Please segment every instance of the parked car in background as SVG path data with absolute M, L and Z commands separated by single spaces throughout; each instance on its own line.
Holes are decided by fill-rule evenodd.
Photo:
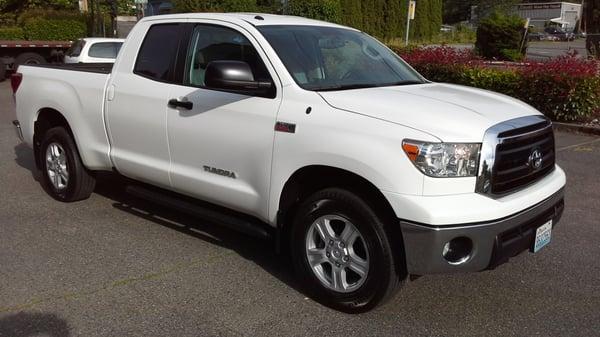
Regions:
M 114 63 L 120 49 L 125 39 L 105 38 L 83 38 L 74 42 L 69 50 L 65 53 L 64 62 L 67 63 Z
M 542 31 L 532 31 L 528 32 L 527 37 L 529 41 L 561 41 L 561 39 L 559 36 L 550 34 L 546 32 Z
M 544 32 L 554 37 L 558 40 L 561 41 L 571 41 L 575 39 L 575 34 L 571 32 L 568 32 L 561 28 L 557 27 L 545 27 Z

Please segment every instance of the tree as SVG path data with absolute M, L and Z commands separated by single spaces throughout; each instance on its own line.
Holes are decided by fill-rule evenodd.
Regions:
M 494 13 L 503 14 L 505 15 L 511 13 L 513 10 L 515 5 L 521 2 L 521 0 L 477 0 L 476 3 L 477 7 L 476 12 L 478 19 L 480 20 L 489 16 Z
M 443 0 L 443 23 L 448 24 L 455 24 L 460 22 L 470 20 L 471 8 L 479 2 L 476 0 Z
M 357 29 L 363 29 L 362 10 L 361 3 L 363 2 L 360 0 L 341 0 L 342 8 L 342 21 L 344 24 Z
M 74 0 L 0 0 L 0 12 L 7 13 L 16 12 L 20 12 L 26 9 L 35 8 L 64 9 L 76 9 L 78 5 L 78 1 Z

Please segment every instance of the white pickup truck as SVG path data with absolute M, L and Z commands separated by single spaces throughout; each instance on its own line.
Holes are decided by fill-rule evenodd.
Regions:
M 273 238 L 280 250 L 288 250 L 302 285 L 318 300 L 341 310 L 361 313 L 387 300 L 409 275 L 481 271 L 492 268 L 525 250 L 537 251 L 547 243 L 564 207 L 565 174 L 555 163 L 555 145 L 551 122 L 532 107 L 506 96 L 473 88 L 428 82 L 389 49 L 363 32 L 334 24 L 295 17 L 255 14 L 211 14 L 166 15 L 143 19 L 134 27 L 113 65 L 71 65 L 21 66 L 12 79 L 17 105 L 17 133 L 33 149 L 37 166 L 43 173 L 43 182 L 54 199 L 69 202 L 87 198 L 94 190 L 96 171 L 112 170 L 130 179 L 130 192 L 168 206 L 204 216 L 247 233 Z

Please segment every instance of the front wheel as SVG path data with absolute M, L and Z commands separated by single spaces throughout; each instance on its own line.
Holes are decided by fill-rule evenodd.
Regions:
M 351 313 L 363 312 L 369 310 L 391 298 L 405 274 L 404 263 L 396 263 L 400 256 L 394 256 L 391 239 L 380 217 L 359 196 L 346 190 L 335 188 L 328 188 L 314 194 L 306 200 L 298 210 L 292 231 L 292 258 L 298 275 L 306 287 L 317 299 L 339 310 Z
M 62 127 L 56 127 L 50 129 L 44 134 L 39 153 L 42 172 L 42 182 L 47 192 L 54 198 L 60 201 L 67 202 L 77 201 L 88 198 L 94 190 L 95 184 L 95 180 L 91 173 L 84 167 L 74 142 L 68 131 Z

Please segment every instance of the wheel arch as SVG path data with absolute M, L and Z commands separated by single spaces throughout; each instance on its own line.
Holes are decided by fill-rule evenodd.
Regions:
M 66 117 L 60 112 L 54 108 L 46 107 L 38 110 L 34 122 L 33 145 L 35 163 L 37 168 L 41 167 L 39 152 L 43 136 L 49 129 L 56 127 L 64 127 L 72 138 L 79 152 L 77 140 Z
M 403 239 L 395 212 L 386 197 L 372 182 L 358 174 L 342 168 L 322 165 L 310 165 L 297 169 L 285 183 L 280 194 L 277 216 L 278 238 L 278 250 L 282 252 L 290 246 L 290 230 L 298 207 L 305 198 L 322 189 L 332 187 L 342 188 L 359 195 L 381 218 L 390 235 L 398 263 L 405 264 Z

